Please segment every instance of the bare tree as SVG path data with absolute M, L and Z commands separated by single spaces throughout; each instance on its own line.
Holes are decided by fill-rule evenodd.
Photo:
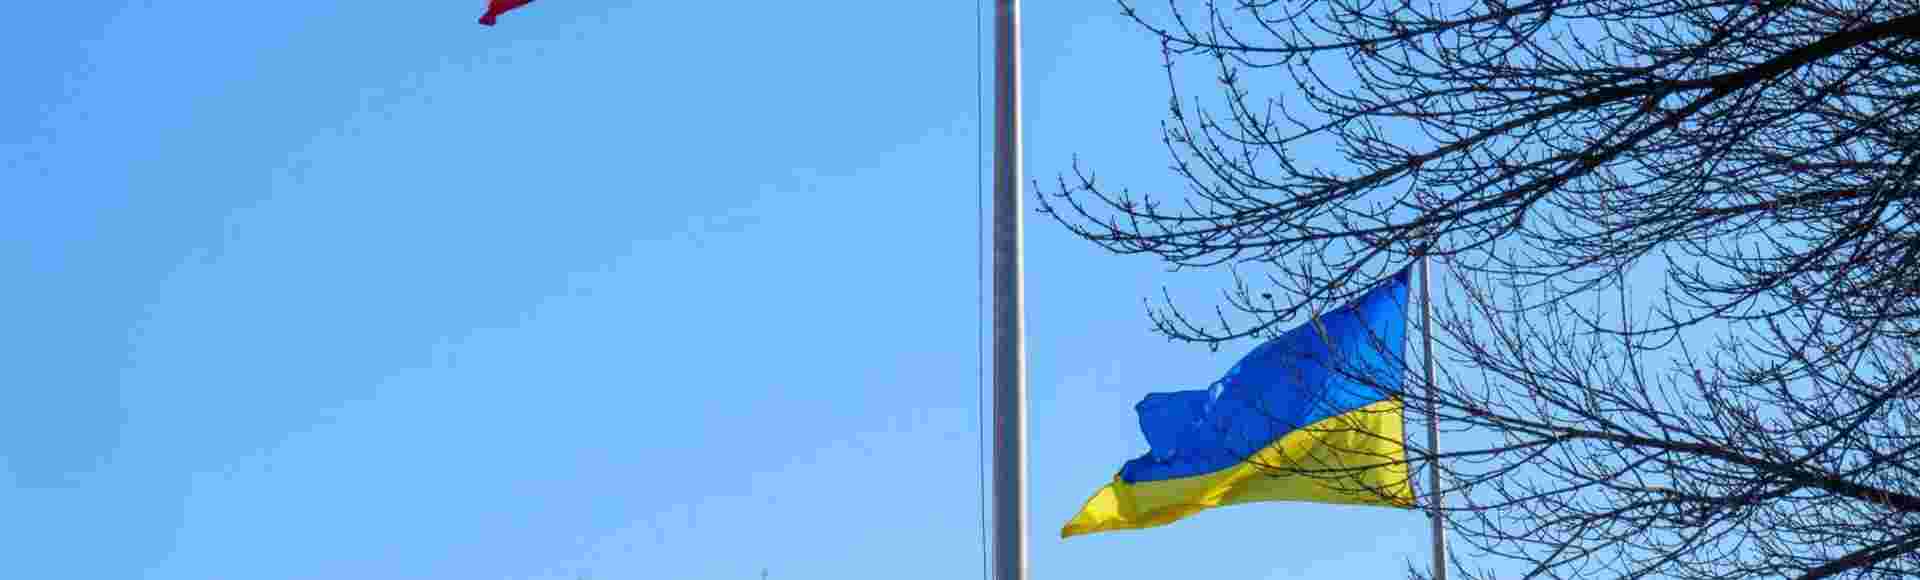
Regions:
M 1445 371 L 1436 384 L 1404 387 L 1409 415 L 1435 399 L 1447 447 L 1440 457 L 1458 573 L 1485 577 L 1496 560 L 1546 578 L 1920 577 L 1920 374 L 1914 360 L 1920 319 L 1920 3 L 1913 0 L 1386 0 L 1175 0 L 1151 14 L 1122 0 L 1121 10 L 1162 42 L 1171 97 L 1163 138 L 1183 190 L 1154 196 L 1109 186 L 1080 161 L 1040 196 L 1039 208 L 1081 237 L 1118 254 L 1151 254 L 1179 268 L 1230 267 L 1234 282 L 1202 318 L 1168 300 L 1149 309 L 1155 330 L 1171 338 L 1211 345 L 1272 336 L 1317 305 L 1345 301 L 1425 252 L 1442 264 L 1435 326 Z M 1182 64 L 1198 61 L 1220 94 L 1190 99 Z M 1332 152 L 1345 163 L 1317 167 L 1304 152 Z M 1415 449 L 1412 462 L 1436 460 L 1429 450 Z

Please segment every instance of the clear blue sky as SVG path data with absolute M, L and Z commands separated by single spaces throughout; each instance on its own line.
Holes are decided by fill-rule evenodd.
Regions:
M 481 1 L 349 2 L 43 2 L 14 5 L 0 31 L 9 80 L 0 97 L 0 499 L 0 578 L 437 578 L 758 579 L 972 579 L 980 576 L 976 442 L 976 25 L 973 2 L 662 3 L 544 0 L 480 28 Z M 1039 218 L 1029 220 L 1033 563 L 1036 578 L 1310 578 L 1394 576 L 1426 558 L 1425 519 L 1411 511 L 1272 503 L 1215 510 L 1163 529 L 1058 540 L 1056 530 L 1123 461 L 1144 451 L 1130 406 L 1149 391 L 1203 387 L 1251 345 L 1212 352 L 1152 336 L 1139 301 L 1164 285 L 1201 300 L 1227 280 L 1223 272 L 1168 273 L 1149 259 L 1110 257 Z M 1027 167 L 1046 182 L 1076 154 L 1136 188 L 1177 187 L 1157 138 L 1166 98 L 1157 45 L 1105 3 L 1027 3 Z

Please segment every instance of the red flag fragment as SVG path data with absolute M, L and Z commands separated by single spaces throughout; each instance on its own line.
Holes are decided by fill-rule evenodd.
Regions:
M 487 26 L 495 25 L 497 17 L 502 14 L 533 2 L 535 0 L 489 0 L 486 11 L 479 19 L 479 24 Z

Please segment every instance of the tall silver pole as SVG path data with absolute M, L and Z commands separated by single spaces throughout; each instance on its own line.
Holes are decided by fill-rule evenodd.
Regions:
M 1430 517 L 1432 528 L 1432 571 L 1434 580 L 1445 580 L 1447 561 L 1444 522 L 1441 510 L 1442 499 L 1438 453 L 1437 383 L 1434 376 L 1433 341 L 1431 329 L 1430 259 L 1423 250 L 1420 260 L 1422 338 L 1423 350 L 1424 374 L 1428 394 L 1426 402 L 1427 424 L 1427 447 L 1435 457 L 1430 460 L 1428 466 Z
M 1026 580 L 1028 568 L 1027 514 L 1028 502 L 1027 488 L 1026 353 L 1024 346 L 1024 315 L 1021 112 L 1020 99 L 1020 45 L 1018 0 L 997 0 L 995 43 L 995 135 L 993 241 L 994 406 L 993 505 L 995 573 L 996 580 Z

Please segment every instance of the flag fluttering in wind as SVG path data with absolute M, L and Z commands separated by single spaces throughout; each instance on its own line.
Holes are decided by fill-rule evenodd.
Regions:
M 489 0 L 486 11 L 479 19 L 479 24 L 487 26 L 495 25 L 497 17 L 505 12 L 510 11 L 531 3 L 534 0 Z
M 1150 394 L 1136 406 L 1140 427 L 1152 450 L 1126 463 L 1111 483 L 1099 490 L 1060 532 L 1063 537 L 1107 531 L 1162 526 L 1212 507 L 1262 501 L 1294 501 L 1412 507 L 1413 493 L 1407 477 L 1400 392 L 1406 370 L 1403 348 L 1409 273 L 1404 270 L 1351 303 L 1258 346 L 1208 389 Z

